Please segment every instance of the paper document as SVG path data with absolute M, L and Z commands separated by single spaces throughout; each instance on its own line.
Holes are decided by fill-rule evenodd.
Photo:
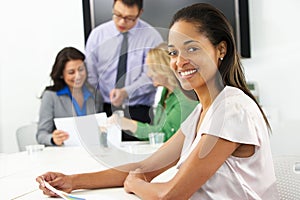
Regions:
M 59 196 L 66 200 L 85 200 L 85 198 L 83 198 L 71 195 L 67 193 L 60 190 L 58 190 L 51 186 L 48 182 L 44 181 L 43 181 L 46 188 L 47 188 L 51 191 L 55 193 Z
M 98 113 L 96 114 L 89 115 L 83 116 L 78 116 L 62 118 L 55 118 L 54 121 L 55 125 L 58 130 L 62 130 L 68 133 L 69 135 L 69 139 L 65 141 L 64 140 L 64 145 L 69 146 L 77 146 L 81 145 L 82 138 L 84 135 L 86 129 L 86 132 L 90 132 L 92 127 L 94 132 L 97 131 L 99 125 L 105 122 L 107 118 L 106 113 Z M 95 136 L 98 133 L 94 133 Z M 79 128 L 82 127 L 84 128 Z

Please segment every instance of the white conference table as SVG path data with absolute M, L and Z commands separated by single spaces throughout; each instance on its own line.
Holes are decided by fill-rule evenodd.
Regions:
M 4 154 L 0 156 L 0 199 L 19 199 L 17 200 L 34 199 L 50 199 L 50 197 L 45 196 L 38 188 L 38 184 L 35 180 L 36 177 L 48 171 L 55 171 L 67 174 L 90 172 L 106 169 L 107 167 L 99 162 L 82 147 L 47 147 L 42 151 L 36 152 L 32 154 L 28 154 L 27 151 L 9 154 Z M 111 188 L 109 189 L 85 190 L 72 191 L 72 194 L 90 199 L 126 199 L 130 200 L 139 199 L 136 195 L 125 193 L 124 188 Z M 154 149 L 149 144 L 141 149 L 153 152 L 158 148 Z

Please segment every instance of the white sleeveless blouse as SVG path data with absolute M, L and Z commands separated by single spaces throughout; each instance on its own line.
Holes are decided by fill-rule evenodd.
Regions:
M 197 122 L 199 118 L 202 107 L 200 103 L 186 120 L 181 124 L 181 129 L 185 137 L 184 145 L 178 165 L 178 169 L 193 150 L 198 143 L 203 133 L 219 137 L 237 143 L 255 145 L 255 153 L 251 156 L 247 158 L 241 158 L 230 156 L 210 179 L 193 195 L 191 199 L 218 200 L 248 200 L 256 199 L 269 200 L 278 199 L 275 176 L 271 151 L 269 141 L 269 135 L 268 130 L 262 115 L 258 107 L 252 99 L 251 99 L 239 89 L 234 87 L 226 86 L 223 90 L 217 97 L 207 112 L 195 139 Z

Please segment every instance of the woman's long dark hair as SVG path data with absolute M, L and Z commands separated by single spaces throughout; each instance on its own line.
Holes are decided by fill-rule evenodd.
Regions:
M 181 20 L 195 24 L 198 28 L 199 33 L 204 34 L 210 41 L 216 47 L 220 42 L 225 41 L 227 44 L 227 51 L 225 56 L 219 67 L 219 72 L 222 78 L 221 83 L 223 85 L 231 86 L 239 88 L 255 102 L 259 108 L 268 127 L 270 131 L 271 128 L 266 116 L 263 111 L 259 104 L 248 88 L 246 82 L 242 65 L 241 64 L 239 55 L 238 55 L 235 42 L 232 28 L 230 24 L 227 20 L 223 13 L 209 4 L 201 3 L 197 3 L 179 10 L 174 16 L 170 24 L 170 29 L 174 24 L 174 23 Z
M 62 49 L 57 55 L 51 71 L 50 76 L 53 82 L 53 85 L 48 86 L 44 89 L 47 90 L 56 91 L 60 90 L 66 86 L 66 84 L 63 78 L 63 71 L 67 62 L 73 60 L 80 60 L 84 61 L 85 60 L 85 56 L 82 52 L 77 49 L 73 47 L 66 47 Z

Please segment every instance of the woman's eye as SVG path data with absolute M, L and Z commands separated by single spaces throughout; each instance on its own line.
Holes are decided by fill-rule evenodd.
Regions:
M 169 53 L 169 56 L 173 56 L 177 55 L 177 51 L 173 50 L 174 51 L 169 51 L 168 55 Z
M 200 48 L 195 47 L 191 47 L 186 50 L 189 52 L 194 52 L 198 50 Z
M 84 71 L 84 68 L 79 68 L 78 72 L 79 71 L 80 72 Z

